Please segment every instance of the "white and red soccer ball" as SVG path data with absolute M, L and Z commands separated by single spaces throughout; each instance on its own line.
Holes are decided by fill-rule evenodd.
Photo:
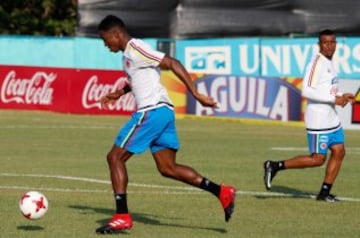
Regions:
M 20 210 L 22 214 L 25 218 L 33 220 L 34 219 L 38 219 L 44 216 L 48 209 L 48 201 L 46 197 L 41 193 L 37 191 L 29 191 L 21 196 L 19 203 Z

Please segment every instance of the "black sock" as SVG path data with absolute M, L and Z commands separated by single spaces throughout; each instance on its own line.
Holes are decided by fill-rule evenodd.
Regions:
M 274 166 L 275 170 L 278 170 L 276 171 L 280 170 L 284 170 L 285 169 L 284 162 L 285 161 L 276 161 L 278 162 L 274 162 Z
M 127 195 L 125 194 L 114 194 L 114 196 L 116 204 L 116 213 L 120 213 L 118 214 L 124 213 L 128 213 L 127 200 Z
M 323 182 L 320 192 L 321 195 L 329 195 L 330 193 L 331 187 L 332 189 L 332 184 L 324 183 Z
M 208 191 L 218 197 L 220 193 L 220 186 L 214 183 L 206 178 L 203 178 L 202 182 L 201 180 L 200 188 L 204 190 Z

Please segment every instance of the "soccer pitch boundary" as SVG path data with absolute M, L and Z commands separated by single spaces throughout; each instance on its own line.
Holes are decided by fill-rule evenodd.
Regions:
M 197 188 L 192 187 L 174 186 L 168 186 L 151 184 L 133 183 L 129 183 L 129 187 L 137 187 L 146 188 L 161 189 L 154 191 L 139 191 L 135 192 L 130 190 L 129 193 L 147 194 L 151 193 L 156 194 L 205 194 L 205 192 Z M 90 178 L 59 175 L 31 174 L 4 173 L 0 173 L 0 177 L 25 177 L 44 178 L 65 180 L 69 180 L 85 182 L 104 184 L 110 184 L 110 181 Z M 8 185 L 6 186 L 0 186 L 0 189 L 27 190 L 39 190 L 43 191 L 66 192 L 94 193 L 111 193 L 111 190 L 89 189 L 73 189 L 37 187 L 15 186 Z M 248 191 L 241 190 L 237 190 L 236 194 L 241 195 L 247 196 L 270 197 L 287 197 L 302 198 L 315 199 L 315 195 L 307 194 L 292 193 L 270 192 Z M 354 202 L 360 202 L 360 198 L 342 197 L 338 197 L 341 201 Z

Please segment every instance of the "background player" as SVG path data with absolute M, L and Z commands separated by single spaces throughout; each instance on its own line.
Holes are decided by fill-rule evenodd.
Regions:
M 345 154 L 344 137 L 343 129 L 335 109 L 335 104 L 344 107 L 348 103 L 354 104 L 355 100 L 354 95 L 350 93 L 340 93 L 338 90 L 338 81 L 332 60 L 336 47 L 336 37 L 334 32 L 330 30 L 325 30 L 319 33 L 319 53 L 314 56 L 307 66 L 303 82 L 302 95 L 308 99 L 308 103 L 305 113 L 305 123 L 307 132 L 308 144 L 310 155 L 300 155 L 284 161 L 266 161 L 264 164 L 264 179 L 265 185 L 268 190 L 271 188 L 271 183 L 277 172 L 286 169 L 292 169 L 314 167 L 323 165 L 325 163 L 328 150 L 332 151 L 327 165 L 324 180 L 319 193 L 317 196 L 317 200 L 332 202 L 339 201 L 336 197 L 330 193 L 333 184 L 339 172 Z

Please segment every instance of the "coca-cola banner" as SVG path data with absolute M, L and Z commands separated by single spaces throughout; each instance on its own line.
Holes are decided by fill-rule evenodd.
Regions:
M 127 82 L 126 74 L 122 71 L 108 70 L 85 70 L 60 68 L 38 67 L 14 66 L 0 65 L 0 108 L 15 109 L 25 109 L 48 110 L 59 112 L 74 113 L 97 114 L 129 114 L 136 110 L 135 102 L 132 94 L 130 93 L 122 97 L 121 99 L 110 105 L 108 109 L 102 109 L 99 101 L 102 96 L 124 86 Z

